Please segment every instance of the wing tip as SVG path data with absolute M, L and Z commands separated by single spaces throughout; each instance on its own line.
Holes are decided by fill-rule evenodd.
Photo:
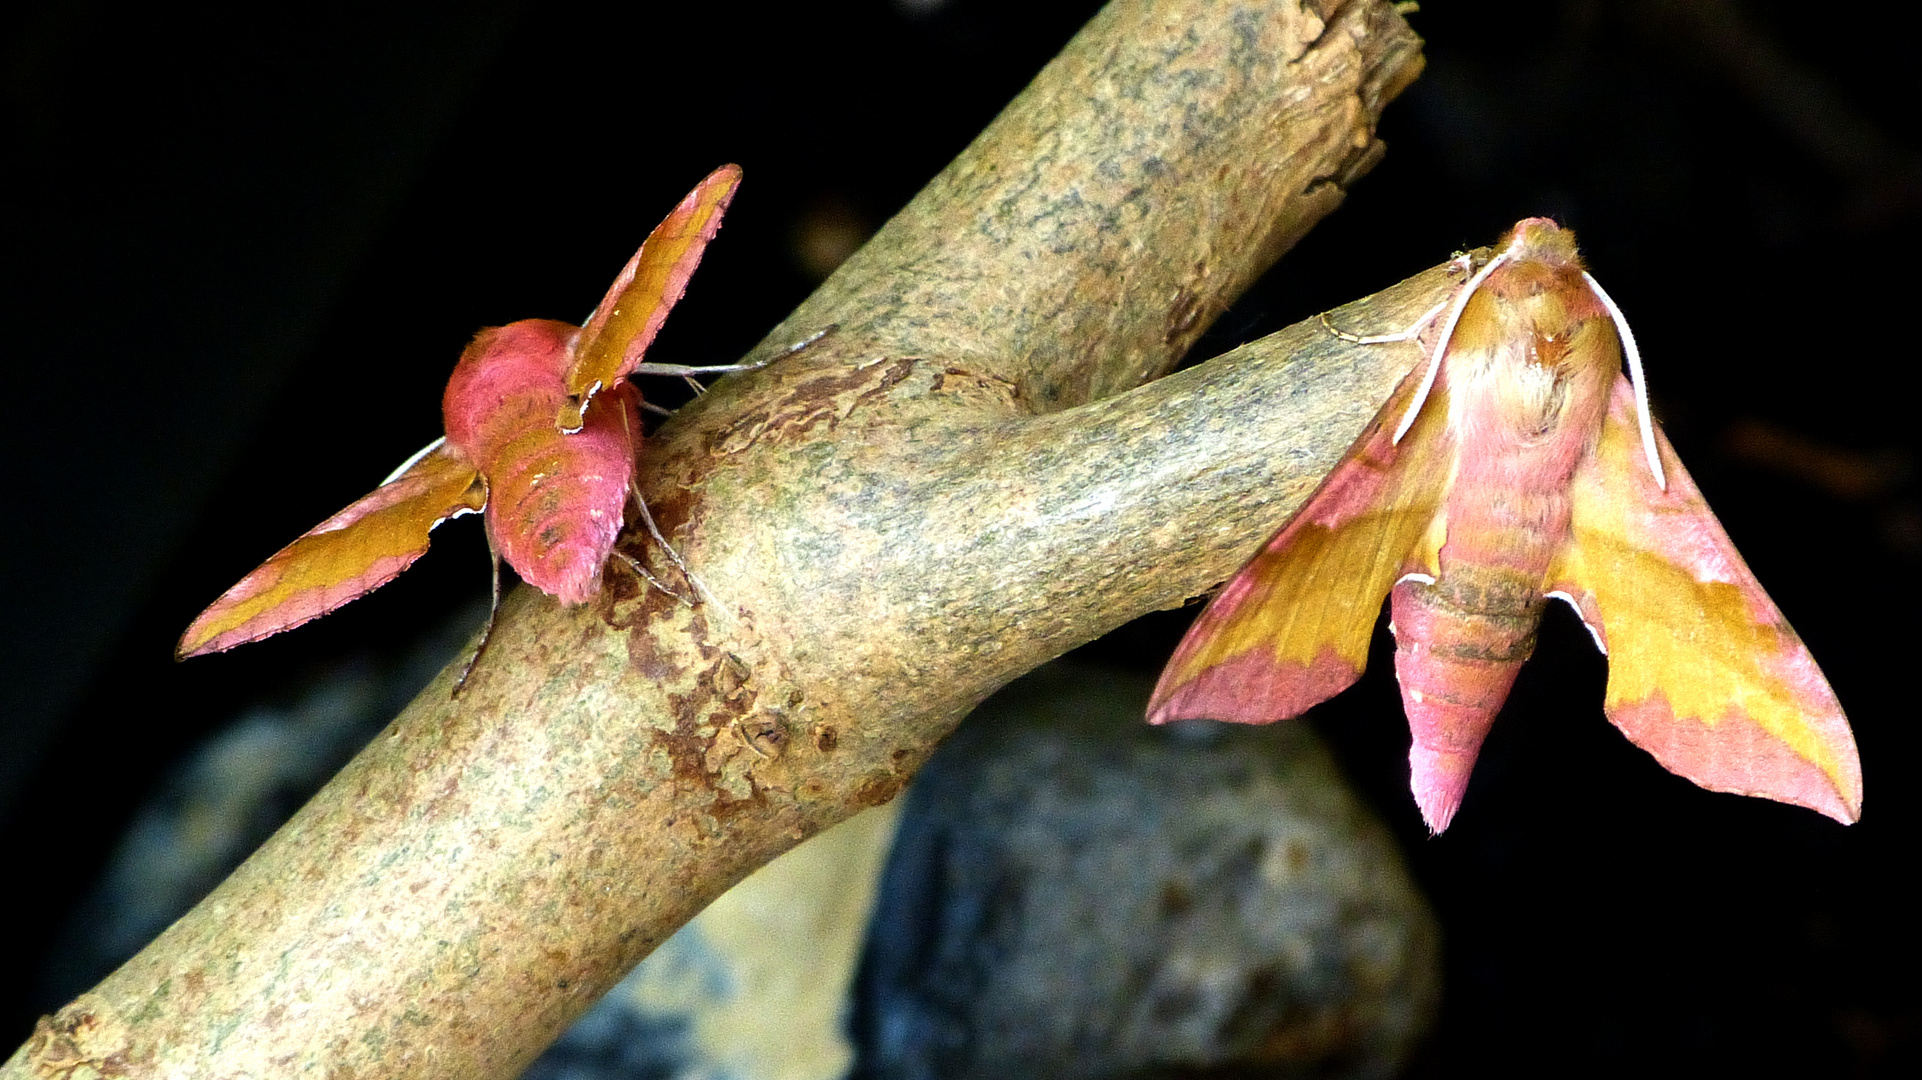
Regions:
M 1853 799 L 1840 798 L 1834 808 L 1810 807 L 1845 826 L 1859 823 L 1861 815 L 1861 801 L 1858 793 Z
M 1805 713 L 1813 753 L 1827 759 L 1826 763 L 1806 754 L 1741 711 L 1731 709 L 1711 724 L 1691 716 L 1678 718 L 1666 696 L 1659 692 L 1644 701 L 1611 704 L 1607 717 L 1633 742 L 1669 771 L 1706 789 L 1772 800 L 1813 810 L 1846 825 L 1859 822 L 1863 798 L 1860 760 L 1853 739 L 1841 714 Z
M 197 621 L 185 631 L 173 650 L 173 658 L 177 663 L 193 657 L 212 654 L 224 651 L 232 646 L 218 643 L 221 635 L 207 636 L 203 633 L 197 637 L 196 633 Z M 235 645 L 243 643 L 234 641 Z
M 174 649 L 174 660 L 178 662 L 194 657 L 219 653 L 293 629 L 328 613 L 332 608 L 311 613 L 290 621 L 262 620 L 258 617 L 209 633 L 202 626 L 215 612 L 212 606 L 189 626 Z M 201 631 L 196 642 L 196 629 Z
M 221 650 L 209 646 L 205 640 L 191 646 L 188 643 L 193 636 L 193 630 L 191 626 L 182 636 L 173 649 L 173 660 L 177 663 L 196 656 L 207 655 Z
M 1152 694 L 1148 712 L 1149 723 L 1161 724 L 1180 719 L 1208 719 L 1245 724 L 1265 724 L 1293 718 L 1351 686 L 1362 673 L 1362 665 L 1343 659 L 1333 647 L 1323 647 L 1311 663 L 1276 659 L 1271 650 L 1257 646 L 1227 660 L 1203 667 L 1198 673 L 1175 681 L 1171 676 L 1184 665 L 1179 651 Z
M 734 163 L 727 163 L 716 168 L 700 181 L 684 198 L 663 224 L 671 222 L 677 214 L 694 212 L 705 203 L 710 207 L 710 214 L 700 222 L 701 234 L 710 239 L 718 230 L 721 219 L 739 188 L 743 175 L 742 167 Z
M 264 594 L 270 594 L 282 580 L 287 559 L 301 541 L 296 540 L 224 592 L 189 624 L 173 650 L 176 662 L 193 657 L 221 652 L 260 639 L 318 617 L 318 611 L 288 623 L 271 617 L 277 614 L 284 615 L 293 610 L 281 604 L 274 604 L 245 616 L 236 617 L 234 612 Z

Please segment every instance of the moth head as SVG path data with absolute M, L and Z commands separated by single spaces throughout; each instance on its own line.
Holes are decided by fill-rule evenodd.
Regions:
M 1558 269 L 1569 267 L 1579 271 L 1585 268 L 1579 255 L 1573 231 L 1562 227 L 1549 218 L 1535 217 L 1520 220 L 1502 240 L 1502 249 L 1516 260 L 1536 260 Z

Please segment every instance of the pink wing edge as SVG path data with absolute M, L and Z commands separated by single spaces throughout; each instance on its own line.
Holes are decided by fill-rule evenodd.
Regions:
M 1862 779 L 1858 749 L 1840 704 L 1814 659 L 1749 568 L 1704 499 L 1663 432 L 1656 427 L 1654 437 L 1667 480 L 1666 491 L 1655 488 L 1651 477 L 1637 471 L 1638 502 L 1652 518 L 1659 513 L 1667 527 L 1646 520 L 1640 537 L 1654 540 L 1648 549 L 1676 565 L 1688 568 L 1701 581 L 1720 581 L 1738 587 L 1754 624 L 1779 629 L 1783 648 L 1766 665 L 1790 691 L 1825 744 L 1838 750 L 1839 783 L 1733 707 L 1712 727 L 1697 720 L 1678 720 L 1664 694 L 1616 707 L 1608 713 L 1611 722 L 1666 769 L 1706 789 L 1766 798 L 1802 806 L 1849 825 L 1860 819 Z M 1572 606 L 1604 653 L 1608 653 L 1606 626 L 1593 596 L 1572 583 L 1555 583 L 1551 592 Z M 1633 390 L 1625 376 L 1618 376 L 1605 423 L 1635 426 Z M 1678 533 L 1675 522 L 1685 522 L 1691 527 Z

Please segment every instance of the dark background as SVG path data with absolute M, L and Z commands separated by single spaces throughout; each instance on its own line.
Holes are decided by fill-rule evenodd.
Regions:
M 401 581 L 323 621 L 230 655 L 174 666 L 168 652 L 190 617 L 262 557 L 360 494 L 438 431 L 439 388 L 473 329 L 531 316 L 581 318 L 646 231 L 707 169 L 731 159 L 747 169 L 742 197 L 651 358 L 700 364 L 735 358 L 810 290 L 836 246 L 885 220 L 978 131 L 1096 8 L 1085 0 L 934 0 L 803 5 L 398 4 L 372 11 L 303 3 L 183 15 L 116 0 L 51 0 L 15 9 L 0 56 L 6 146 L 0 423 L 9 483 L 0 526 L 0 844 L 15 909 L 0 940 L 0 1050 L 60 1003 L 40 977 L 51 940 L 164 770 L 243 707 L 349 656 L 400 652 L 487 588 L 480 530 L 457 522 Z M 1406 735 L 1384 651 L 1361 686 L 1319 710 L 1314 721 L 1400 837 L 1448 932 L 1447 998 L 1422 1073 L 1697 1071 L 1896 1077 L 1922 1071 L 1917 795 L 1901 778 L 1918 758 L 1904 588 L 1922 567 L 1922 510 L 1913 476 L 1917 382 L 1913 247 L 1922 217 L 1922 145 L 1911 66 L 1920 15 L 1900 4 L 1513 2 L 1429 6 L 1411 19 L 1428 41 L 1428 72 L 1386 115 L 1383 164 L 1204 340 L 1197 359 L 1395 281 L 1539 213 L 1577 228 L 1594 271 L 1633 319 L 1667 431 L 1748 560 L 1821 661 L 1854 722 L 1867 774 L 1865 820 L 1847 830 L 1804 810 L 1703 792 L 1664 773 L 1600 717 L 1604 665 L 1573 618 L 1552 614 L 1446 838 L 1426 840 L 1406 789 Z M 1085 659 L 1154 670 L 1189 614 L 1152 616 L 1083 651 Z

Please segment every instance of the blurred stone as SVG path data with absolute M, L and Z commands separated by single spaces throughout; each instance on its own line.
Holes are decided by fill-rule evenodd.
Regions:
M 1377 1077 L 1394 1074 L 1431 1022 L 1440 986 L 1438 931 L 1386 831 L 1350 793 L 1309 726 L 1292 723 L 1253 728 L 1197 722 L 1159 730 L 1142 723 L 1148 683 L 1055 665 L 1017 682 L 978 710 L 920 774 L 908 795 L 857 985 L 854 1030 L 863 1080 L 1290 1075 Z
M 867 810 L 811 839 L 745 878 L 658 948 L 524 1073 L 524 1080 L 831 1080 L 847 1075 L 855 1054 L 846 1034 L 846 1002 L 880 874 L 895 827 L 898 802 Z
M 317 791 L 463 649 L 485 615 L 485 604 L 468 606 L 396 661 L 384 662 L 362 656 L 321 672 L 282 699 L 249 708 L 174 766 L 156 791 L 142 804 L 96 883 L 68 918 L 40 976 L 44 1001 L 66 1002 L 116 969 L 213 889 Z

